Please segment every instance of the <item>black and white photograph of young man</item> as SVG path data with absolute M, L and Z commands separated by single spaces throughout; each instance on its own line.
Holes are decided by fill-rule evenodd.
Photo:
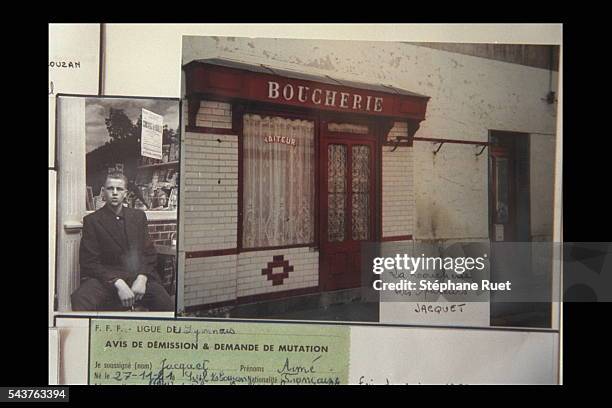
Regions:
M 98 97 L 59 95 L 58 99 L 57 122 L 59 172 L 58 187 L 58 237 L 55 309 L 59 312 L 98 312 L 102 311 L 171 312 L 175 310 L 180 137 L 179 100 L 166 98 Z

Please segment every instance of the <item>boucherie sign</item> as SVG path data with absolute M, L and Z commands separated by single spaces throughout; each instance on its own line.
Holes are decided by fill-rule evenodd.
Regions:
M 271 100 L 291 102 L 298 102 L 305 105 L 322 106 L 333 108 L 339 108 L 353 111 L 374 112 L 383 112 L 384 102 L 384 96 L 375 96 L 363 93 L 347 92 L 332 88 L 316 87 L 312 87 L 291 82 L 267 81 L 267 98 Z
M 197 61 L 193 61 L 184 67 L 186 74 L 186 93 L 190 103 L 190 112 L 192 111 L 190 126 L 195 126 L 195 116 L 199 107 L 199 99 L 254 101 L 279 105 L 286 105 L 316 110 L 323 110 L 347 113 L 392 117 L 405 120 L 412 119 L 419 121 L 424 120 L 428 97 L 401 93 L 394 90 L 389 92 L 371 87 L 356 87 L 355 84 L 330 83 L 328 77 L 323 81 L 296 78 L 218 65 Z

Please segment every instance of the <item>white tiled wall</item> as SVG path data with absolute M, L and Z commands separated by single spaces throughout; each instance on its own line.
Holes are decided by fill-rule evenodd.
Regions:
M 313 251 L 309 248 L 295 248 L 241 253 L 238 257 L 238 263 L 237 276 L 238 280 L 237 289 L 237 296 L 240 297 L 264 293 L 268 293 L 303 288 L 313 287 L 318 285 L 318 267 L 319 255 L 318 251 Z M 268 263 L 273 261 L 273 257 L 279 255 L 284 255 L 284 260 L 286 260 L 295 268 L 284 281 L 282 285 L 273 286 L 272 280 L 268 280 L 267 276 L 262 274 L 262 269 L 266 268 Z M 283 270 L 274 271 L 274 273 L 281 273 Z
M 201 127 L 211 127 L 216 128 L 231 129 L 232 127 L 231 105 L 229 103 L 209 101 L 201 101 L 200 108 L 196 117 L 196 126 Z
M 184 224 L 184 248 L 186 252 L 237 248 L 238 196 L 238 136 L 186 132 L 184 153 L 185 167 L 183 179 L 184 187 L 181 219 Z M 185 259 L 184 286 L 184 306 L 190 306 L 235 300 L 237 255 L 225 255 L 221 256 Z M 226 103 L 202 101 L 197 118 L 197 126 L 227 129 L 231 128 L 231 106 Z
M 387 136 L 387 140 L 393 142 L 395 142 L 397 137 L 400 136 L 404 137 L 407 136 L 407 122 L 395 122 L 393 127 L 389 132 Z
M 413 148 L 405 146 L 399 147 L 392 152 L 394 148 L 390 146 L 383 146 L 382 162 L 382 226 L 383 238 L 388 237 L 412 235 L 414 230 L 414 214 L 415 204 L 413 176 Z M 398 136 L 405 136 L 407 132 L 406 122 L 396 122 L 387 139 L 393 141 Z
M 223 256 L 208 257 L 187 259 L 185 267 L 185 284 L 184 299 L 185 307 L 208 303 L 213 303 L 234 300 L 236 296 L 236 273 L 237 255 L 227 255 Z
M 184 212 L 183 217 L 185 228 L 185 251 L 191 251 L 236 248 L 236 242 L 238 207 L 238 145 L 236 136 L 198 133 L 186 133 L 185 166 L 185 174 L 182 179 L 185 184 L 184 193 Z
M 228 301 L 241 297 L 275 292 L 314 287 L 318 285 L 318 269 L 319 253 L 308 248 L 292 248 L 286 249 L 246 252 L 235 255 L 227 255 L 187 259 L 185 269 L 185 290 L 184 301 L 186 307 L 198 305 Z M 273 256 L 283 255 L 283 259 L 287 261 L 294 268 L 283 281 L 281 285 L 274 286 L 272 281 L 262 272 L 273 260 Z M 280 268 L 274 270 L 274 274 L 283 272 Z

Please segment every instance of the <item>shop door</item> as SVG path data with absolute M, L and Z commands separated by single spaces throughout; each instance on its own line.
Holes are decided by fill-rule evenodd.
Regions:
M 490 212 L 490 235 L 493 242 L 526 242 L 530 240 L 530 203 L 528 139 L 527 134 L 512 132 L 492 131 L 490 139 Z
M 363 242 L 372 241 L 375 235 L 375 203 L 376 179 L 375 175 L 376 143 L 374 138 L 365 135 L 341 134 L 323 135 L 320 145 L 320 258 L 320 284 L 322 290 L 327 291 L 359 287 L 361 283 L 361 246 Z
M 515 160 L 509 145 L 493 145 L 490 149 L 491 179 L 491 213 L 492 217 L 491 224 L 491 236 L 493 241 L 514 241 L 515 229 L 514 219 L 515 211 L 514 166 Z
M 514 288 L 529 288 L 540 293 L 546 293 L 545 287 L 550 287 L 549 275 L 534 275 L 532 268 L 532 257 L 526 252 L 528 247 L 522 246 L 520 258 L 515 256 L 510 243 L 522 243 L 531 241 L 530 222 L 529 136 L 524 133 L 496 131 L 490 131 L 490 227 L 491 241 L 499 243 L 491 247 L 491 281 L 496 282 L 512 281 Z M 546 302 L 508 302 L 498 301 L 499 292 L 492 292 L 490 300 L 491 325 L 506 326 L 550 327 L 551 305 Z

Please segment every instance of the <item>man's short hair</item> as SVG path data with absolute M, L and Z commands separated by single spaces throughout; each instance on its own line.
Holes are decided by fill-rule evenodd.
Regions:
M 119 171 L 113 171 L 108 173 L 105 179 L 105 186 L 108 179 L 120 179 L 124 181 L 126 188 L 128 185 L 128 180 L 124 173 Z

